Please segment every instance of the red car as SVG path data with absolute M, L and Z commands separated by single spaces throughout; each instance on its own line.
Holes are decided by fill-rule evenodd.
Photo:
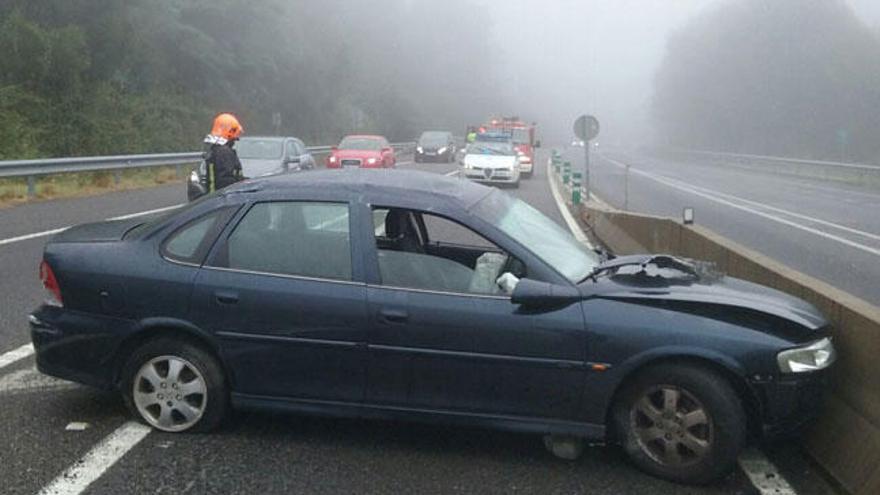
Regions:
M 385 137 L 373 135 L 351 135 L 345 137 L 338 146 L 334 146 L 326 160 L 326 168 L 395 168 L 396 158 L 393 149 Z

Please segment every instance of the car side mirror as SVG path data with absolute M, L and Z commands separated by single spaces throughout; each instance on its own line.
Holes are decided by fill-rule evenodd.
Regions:
M 394 150 L 390 147 L 385 147 L 387 148 L 383 148 L 382 151 L 384 153 L 390 153 Z
M 540 148 L 541 146 L 541 142 L 540 140 L 536 140 L 534 146 L 536 148 Z
M 339 150 L 338 146 L 335 145 L 331 146 L 330 150 L 334 152 Z
M 511 296 L 511 302 L 517 304 L 530 308 L 542 308 L 562 306 L 569 304 L 580 299 L 582 294 L 574 287 L 552 284 L 526 278 L 519 280 Z

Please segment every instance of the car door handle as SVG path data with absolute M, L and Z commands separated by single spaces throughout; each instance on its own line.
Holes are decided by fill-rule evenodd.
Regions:
M 233 305 L 239 302 L 239 297 L 237 293 L 231 292 L 215 292 L 215 299 L 219 304 L 224 305 Z
M 379 316 L 381 321 L 385 323 L 405 323 L 408 319 L 408 315 L 406 311 L 400 310 L 396 310 L 386 309 L 380 311 Z

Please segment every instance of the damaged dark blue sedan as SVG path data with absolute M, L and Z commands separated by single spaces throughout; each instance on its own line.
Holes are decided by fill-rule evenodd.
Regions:
M 55 236 L 46 246 L 40 273 L 50 299 L 29 317 L 39 370 L 50 375 L 121 392 L 133 414 L 163 432 L 204 431 L 217 427 L 232 408 L 466 424 L 543 434 L 547 445 L 559 455 L 572 455 L 583 440 L 618 442 L 638 466 L 654 474 L 682 482 L 706 482 L 727 473 L 749 440 L 797 430 L 818 411 L 825 373 L 835 357 L 827 322 L 811 305 L 774 290 L 718 274 L 700 264 L 664 256 L 635 256 L 612 259 L 595 253 L 529 205 L 501 191 L 457 179 L 415 172 L 355 170 L 348 173 L 314 172 L 244 182 L 201 199 L 172 214 L 147 221 L 135 219 L 80 225 Z

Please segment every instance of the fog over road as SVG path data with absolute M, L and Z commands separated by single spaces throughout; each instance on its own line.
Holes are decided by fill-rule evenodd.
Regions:
M 724 167 L 657 158 L 645 153 L 603 150 L 592 162 L 591 174 L 595 193 L 613 206 L 635 212 L 662 215 L 680 219 L 683 207 L 694 207 L 695 222 L 797 270 L 817 278 L 875 304 L 880 300 L 880 288 L 875 282 L 880 279 L 880 219 L 880 191 L 846 184 Z M 575 166 L 583 167 L 582 147 L 566 152 Z M 630 166 L 628 182 L 626 165 Z

